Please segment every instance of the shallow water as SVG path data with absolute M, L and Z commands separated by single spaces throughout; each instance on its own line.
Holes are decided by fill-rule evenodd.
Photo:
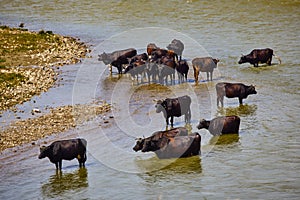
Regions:
M 299 114 L 300 18 L 300 1 L 215 1 L 173 1 L 123 1 L 97 2 L 70 1 L 62 3 L 39 1 L 1 1 L 0 6 L 0 23 L 17 26 L 20 22 L 24 22 L 26 27 L 32 30 L 51 30 L 57 33 L 78 37 L 92 45 L 92 58 L 84 60 L 82 64 L 64 68 L 60 85 L 34 99 L 37 103 L 29 102 L 17 108 L 25 112 L 4 113 L 0 121 L 3 126 L 18 116 L 25 118 L 30 116 L 31 107 L 44 108 L 48 106 L 54 107 L 65 104 L 87 102 L 100 99 L 113 104 L 113 119 L 107 124 L 100 123 L 104 115 L 69 132 L 88 139 L 88 159 L 85 169 L 79 169 L 76 161 L 64 161 L 62 173 L 56 173 L 54 165 L 47 160 L 38 160 L 38 146 L 29 146 L 16 152 L 1 154 L 0 193 L 1 199 L 132 199 L 285 199 L 300 199 L 300 184 Z M 118 77 L 115 73 L 111 76 L 105 66 L 97 60 L 97 55 L 105 51 L 110 51 L 133 46 L 141 52 L 145 50 L 147 43 L 154 42 L 159 46 L 164 47 L 175 37 L 181 38 L 186 45 L 183 57 L 190 61 L 195 57 L 208 54 L 221 60 L 212 82 L 204 82 L 206 75 L 202 73 L 202 82 L 196 86 L 193 81 L 193 69 L 189 70 L 189 82 L 184 84 L 160 87 L 156 85 L 138 85 L 127 76 Z M 153 99 L 159 99 L 188 93 L 192 98 L 192 132 L 198 131 L 202 136 L 202 156 L 183 159 L 158 160 L 153 153 L 137 153 L 132 150 L 136 137 L 148 136 L 157 130 L 166 128 L 162 114 L 155 113 Z M 238 106 L 238 99 L 225 99 L 225 108 L 217 109 L 214 85 L 220 81 L 240 82 L 256 85 L 258 95 L 252 95 L 245 99 L 243 106 Z M 240 134 L 217 138 L 213 137 L 205 130 L 195 130 L 200 118 L 209 119 L 216 116 L 236 114 L 241 117 Z M 254 68 L 248 64 L 238 65 L 237 62 L 241 54 L 248 54 L 252 49 L 271 47 L 282 60 L 282 65 L 274 58 L 273 65 Z M 184 126 L 183 118 L 175 118 L 175 126 Z

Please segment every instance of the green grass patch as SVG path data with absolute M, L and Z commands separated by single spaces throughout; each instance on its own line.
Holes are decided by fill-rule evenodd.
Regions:
M 11 87 L 16 86 L 22 83 L 23 82 L 25 82 L 28 78 L 20 74 L 16 73 L 0 73 L 0 86 L 3 87 Z

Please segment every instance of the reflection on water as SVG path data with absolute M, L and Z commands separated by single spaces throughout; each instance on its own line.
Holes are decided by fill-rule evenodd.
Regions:
M 209 142 L 210 145 L 225 145 L 234 144 L 238 142 L 239 142 L 239 134 L 223 134 L 225 135 L 216 136 L 212 137 Z
M 186 158 L 170 159 L 160 159 L 155 156 L 148 159 L 137 159 L 135 160 L 136 164 L 141 170 L 142 171 L 147 171 L 148 176 L 161 176 L 165 177 L 167 176 L 171 176 L 175 174 L 201 173 L 202 172 L 201 161 L 200 156 L 194 156 Z
M 75 171 L 70 173 L 64 173 L 61 171 L 56 171 L 56 173 L 49 178 L 48 182 L 44 184 L 41 188 L 43 196 L 46 198 L 50 198 L 57 197 L 57 195 L 61 195 L 66 192 L 72 190 L 79 190 L 77 189 L 88 187 L 88 173 L 86 168 L 82 167 Z
M 244 104 L 246 105 L 241 105 L 237 107 L 236 107 L 218 108 L 217 113 L 217 115 L 228 116 L 232 115 L 243 116 L 251 116 L 255 115 L 255 113 L 257 109 L 257 105 L 251 104 L 253 105 Z

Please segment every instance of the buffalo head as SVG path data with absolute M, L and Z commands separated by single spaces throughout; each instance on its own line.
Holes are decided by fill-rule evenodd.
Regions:
M 155 104 L 156 112 L 157 113 L 161 113 L 159 112 L 165 111 L 164 102 L 163 100 L 159 100 L 157 101 L 156 102 L 156 106 Z
M 136 140 L 136 144 L 133 148 L 133 150 L 137 152 L 137 151 L 142 150 L 144 143 L 145 139 L 143 138 L 137 138 Z
M 41 146 L 43 147 L 40 147 L 40 155 L 37 157 L 40 159 L 47 157 L 47 152 L 49 148 L 50 147 L 45 146 Z
M 98 55 L 98 61 L 103 61 L 105 65 L 106 64 L 107 65 L 111 63 L 111 59 L 110 59 L 109 55 L 104 52 L 102 54 Z
M 201 119 L 198 125 L 197 126 L 198 129 L 206 128 L 207 130 L 210 124 L 210 121 L 204 120 L 206 119 Z
M 217 64 L 220 60 L 217 58 L 212 58 L 213 62 L 217 65 Z
M 151 137 L 145 139 L 143 147 L 141 151 L 143 152 L 156 151 L 164 147 L 169 141 L 169 139 L 165 137 L 164 137 L 157 139 L 157 140 Z
M 257 91 L 255 90 L 255 86 L 251 85 L 247 88 L 247 93 L 250 94 L 257 94 Z
M 248 60 L 247 56 L 244 55 L 243 54 L 238 62 L 238 64 L 241 64 L 249 62 L 248 61 Z

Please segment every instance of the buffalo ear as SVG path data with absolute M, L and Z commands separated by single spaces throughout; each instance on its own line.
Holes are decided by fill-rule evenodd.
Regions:
M 45 147 L 44 145 L 40 147 L 40 152 L 42 152 L 46 149 L 46 145 Z
M 201 123 L 203 123 L 207 121 L 205 119 L 201 119 L 200 122 Z

